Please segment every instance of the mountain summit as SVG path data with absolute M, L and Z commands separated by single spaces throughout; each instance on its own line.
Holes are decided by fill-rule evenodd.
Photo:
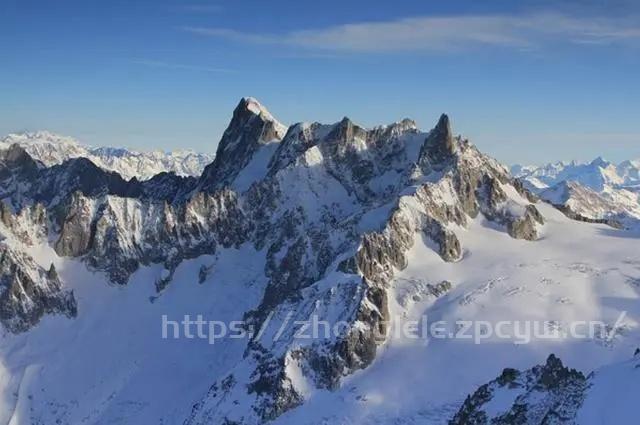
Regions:
M 258 172 L 267 165 L 260 161 L 273 149 L 272 145 L 281 141 L 288 128 L 279 122 L 256 100 L 252 98 L 243 98 L 233 112 L 233 116 L 218 145 L 215 160 L 205 168 L 200 181 L 201 188 L 212 190 L 232 184 L 238 175 L 247 167 Z

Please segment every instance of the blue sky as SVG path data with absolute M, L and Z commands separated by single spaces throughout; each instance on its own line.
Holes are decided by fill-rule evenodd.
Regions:
M 615 161 L 640 156 L 640 8 L 633 0 L 589 1 L 379 1 L 189 1 L 0 0 L 0 132 L 45 129 L 76 137 L 89 144 L 167 149 L 184 148 L 213 152 L 236 104 L 242 96 L 255 96 L 282 122 L 313 121 L 334 122 L 346 115 L 366 127 L 411 117 L 424 129 L 432 128 L 441 112 L 449 113 L 456 131 L 468 137 L 483 150 L 505 162 L 533 163 L 559 159 L 588 159 L 600 155 Z

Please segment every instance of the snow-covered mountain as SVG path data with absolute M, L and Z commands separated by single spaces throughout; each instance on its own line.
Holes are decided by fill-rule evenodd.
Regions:
M 522 178 L 533 188 L 542 189 L 553 186 L 564 181 L 573 181 L 599 192 L 603 191 L 607 187 L 632 189 L 640 185 L 640 159 L 634 161 L 628 160 L 616 165 L 599 157 L 590 162 L 560 162 L 538 166 L 526 166 L 516 165 L 511 168 L 511 172 L 517 177 Z
M 449 118 L 443 114 L 431 131 L 422 131 L 409 119 L 367 130 L 346 118 L 334 124 L 298 123 L 286 128 L 254 98 L 241 99 L 219 144 L 215 159 L 198 177 L 181 177 L 165 172 L 145 181 L 127 180 L 80 157 L 46 168 L 16 143 L 0 153 L 0 244 L 0 324 L 0 423 L 61 425 L 122 423 L 180 425 L 239 424 L 342 424 L 445 423 L 452 419 L 470 393 L 509 366 L 524 369 L 543 361 L 552 352 L 581 370 L 591 370 L 624 358 L 640 339 L 638 235 L 627 230 L 573 220 L 547 203 L 538 202 L 500 163 L 482 153 L 465 138 L 454 135 Z M 552 341 L 537 338 L 524 345 L 482 335 L 483 344 L 464 338 L 424 339 L 394 331 L 427 321 L 446 321 L 455 330 L 460 321 L 536 320 L 560 330 L 575 320 L 600 320 L 611 328 L 607 338 Z M 211 339 L 212 332 L 235 323 L 249 335 Z M 321 322 L 334 331 L 301 338 L 301 325 Z M 182 320 L 217 321 L 189 335 L 181 326 Z
M 134 177 L 144 181 L 161 172 L 173 172 L 181 176 L 199 176 L 205 166 L 213 161 L 213 155 L 198 153 L 188 150 L 178 150 L 171 152 L 156 151 L 140 152 L 123 148 L 103 147 L 96 148 L 84 145 L 72 138 L 58 135 L 44 131 L 9 134 L 0 140 L 0 150 L 7 150 L 12 144 L 17 144 L 25 149 L 31 157 L 41 162 L 47 166 L 57 165 L 72 158 L 84 158 L 88 159 L 101 168 L 119 173 L 122 177 L 128 180 Z
M 511 168 L 511 173 L 522 181 L 525 187 L 538 195 L 543 199 L 564 208 L 570 213 L 590 220 L 606 220 L 614 224 L 630 227 L 640 227 L 640 160 L 628 160 L 616 165 L 601 158 L 598 158 L 588 163 L 570 162 L 559 162 L 538 167 L 516 165 Z

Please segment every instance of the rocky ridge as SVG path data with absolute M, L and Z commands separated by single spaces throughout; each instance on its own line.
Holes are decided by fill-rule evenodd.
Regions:
M 588 385 L 587 379 L 581 372 L 565 367 L 557 357 L 551 354 L 544 365 L 540 365 L 523 372 L 513 369 L 505 369 L 497 379 L 480 387 L 476 392 L 468 397 L 455 417 L 450 421 L 450 425 L 515 424 L 572 424 L 583 401 Z
M 539 365 L 525 371 L 520 371 L 508 368 L 496 379 L 482 386 L 467 398 L 455 416 L 449 423 L 453 425 L 485 425 L 527 424 L 534 425 L 563 424 L 630 423 L 636 414 L 633 410 L 635 406 L 628 398 L 638 386 L 636 374 L 640 364 L 639 348 L 632 359 L 607 365 L 586 376 L 582 373 L 564 366 L 561 360 L 551 353 L 544 365 Z

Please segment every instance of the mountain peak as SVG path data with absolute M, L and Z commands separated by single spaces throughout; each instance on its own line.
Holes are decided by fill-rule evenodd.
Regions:
M 444 163 L 451 155 L 455 153 L 455 146 L 453 134 L 450 121 L 448 115 L 443 113 L 440 117 L 435 127 L 429 133 L 422 147 L 420 157 L 420 162 L 433 165 Z
M 268 111 L 256 98 L 250 97 L 243 97 L 240 102 L 239 106 L 257 115 L 261 115 L 263 113 L 268 113 Z
M 265 106 L 261 103 L 254 97 L 243 97 L 236 108 L 236 111 L 248 113 L 261 117 L 264 121 L 273 122 L 279 126 L 284 127 L 281 123 L 278 122 Z M 235 111 L 234 114 L 235 117 Z
M 443 142 L 448 151 L 453 149 L 453 136 L 450 119 L 447 114 L 443 113 L 440 117 L 433 131 L 437 134 L 438 138 Z
M 275 139 L 281 140 L 286 132 L 287 127 L 280 123 L 259 101 L 252 97 L 243 97 L 234 110 L 232 118 L 219 144 L 219 152 L 235 146 L 238 141 L 237 138 L 247 131 L 257 131 L 260 133 L 252 135 L 263 142 L 268 142 Z
M 397 126 L 409 129 L 416 129 L 418 128 L 416 123 L 413 119 L 407 118 L 403 118 L 402 120 L 394 124 Z
M 436 126 L 436 128 L 441 127 L 446 127 L 450 132 L 451 126 L 449 117 L 446 113 L 442 113 L 440 117 Z
M 349 138 L 352 130 L 355 125 L 353 121 L 349 117 L 344 116 L 340 121 L 335 124 L 333 132 L 337 135 L 341 135 L 342 137 Z
M 590 164 L 590 165 L 599 167 L 604 168 L 605 168 L 611 164 L 605 159 L 601 156 L 599 156 L 593 160 Z
M 238 175 L 251 161 L 254 156 L 261 148 L 276 142 L 280 142 L 289 128 L 276 120 L 273 116 L 259 101 L 251 97 L 243 97 L 235 108 L 230 122 L 218 144 L 215 160 L 204 169 L 200 184 L 202 188 L 214 189 L 231 184 Z

